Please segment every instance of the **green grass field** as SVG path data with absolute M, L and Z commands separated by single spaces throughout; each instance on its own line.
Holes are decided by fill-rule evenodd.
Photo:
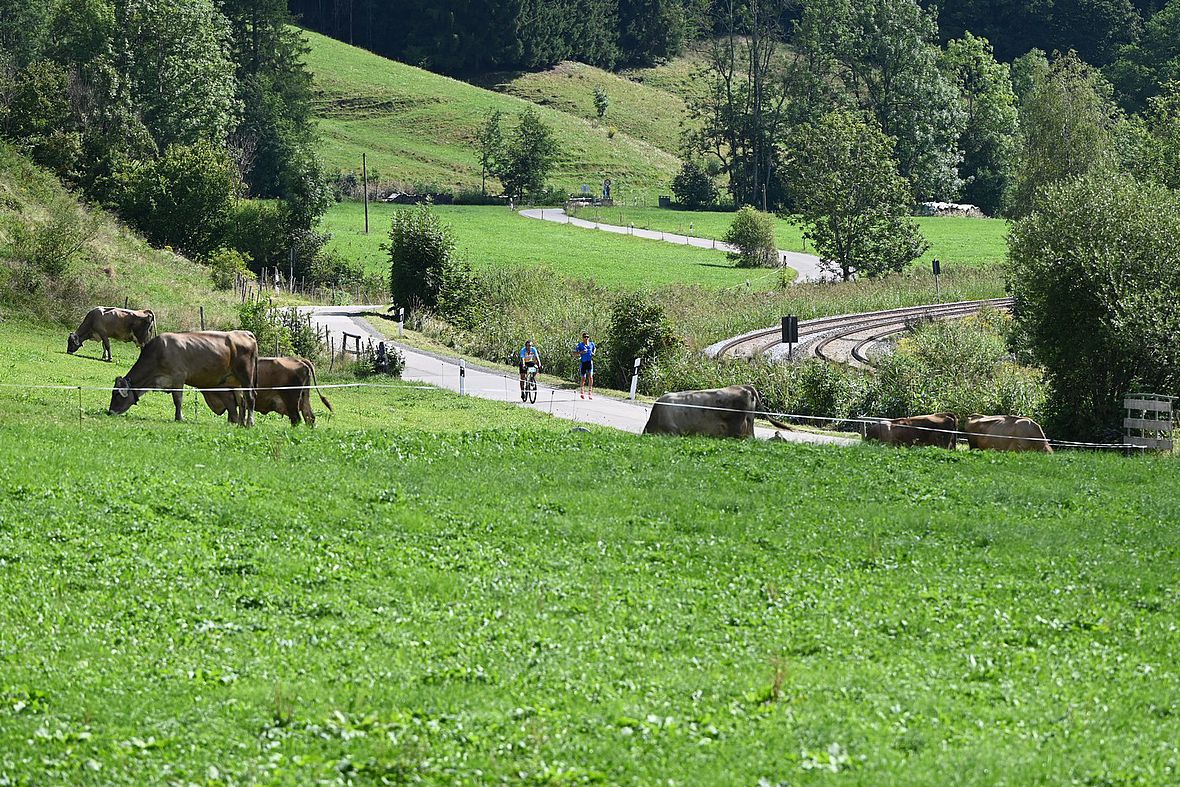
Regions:
M 974 267 L 1002 262 L 1006 258 L 1008 222 L 1004 220 L 949 217 L 920 217 L 915 220 L 932 247 L 915 265 L 927 266 L 931 258 L 938 257 L 944 266 L 957 265 Z M 725 235 L 735 215 L 731 212 L 683 211 L 644 207 L 615 207 L 611 208 L 584 208 L 575 212 L 578 217 L 626 226 L 719 239 Z M 787 220 L 776 218 L 778 245 L 783 250 L 814 252 L 803 240 L 801 227 Z
M 773 287 L 779 276 L 735 268 L 724 253 L 576 228 L 522 217 L 502 207 L 437 206 L 440 217 L 453 227 L 460 254 L 477 269 L 511 266 L 544 265 L 563 276 L 592 279 L 602 285 L 612 287 L 643 288 L 680 283 L 696 283 L 710 287 L 735 286 L 753 279 L 765 279 L 766 288 Z M 370 235 L 364 235 L 363 204 L 346 202 L 332 206 L 321 222 L 321 228 L 333 234 L 329 247 L 349 260 L 360 262 L 370 271 L 388 273 L 388 253 L 380 247 L 387 242 L 393 213 L 398 207 L 385 204 L 370 204 Z
M 516 97 L 487 90 L 388 59 L 311 32 L 304 33 L 311 47 L 306 59 L 315 79 L 317 116 L 321 135 L 320 157 L 328 168 L 359 172 L 362 153 L 368 153 L 369 166 L 385 180 L 398 180 L 408 185 L 423 184 L 447 189 L 480 188 L 480 173 L 474 143 L 477 129 L 488 112 L 498 108 L 506 114 L 505 125 L 512 128 L 516 118 L 531 106 L 555 131 L 560 147 L 556 169 L 549 182 L 572 191 L 583 183 L 598 183 L 608 175 L 623 189 L 655 186 L 668 182 L 680 166 L 676 157 L 655 146 L 620 132 L 610 139 L 606 128 L 553 108 L 537 106 Z
M 545 415 L 435 392 L 393 388 L 333 396 L 340 414 L 311 431 L 268 418 L 249 431 L 204 416 L 175 425 L 158 393 L 121 418 L 101 415 L 95 399 L 78 425 L 72 394 L 0 391 L 0 774 L 13 783 L 285 783 L 338 782 L 696 784 L 741 783 L 1167 783 L 1173 780 L 1180 729 L 1180 678 L 1176 666 L 1178 476 L 1170 459 L 1088 455 L 1016 456 L 635 437 L 600 431 L 580 435 Z M 12 320 L 0 325 L 5 381 L 102 380 L 130 359 L 121 345 L 114 365 L 60 355 L 57 332 Z
M 496 75 L 480 81 L 498 90 L 542 106 L 548 106 L 606 128 L 614 127 L 630 137 L 646 142 L 675 156 L 679 156 L 681 148 L 682 125 L 688 117 L 685 100 L 675 93 L 626 78 L 617 74 L 577 62 L 564 62 L 546 71 L 520 74 Z M 594 102 L 595 90 L 598 86 L 605 90 L 609 100 L 609 107 L 604 120 L 599 120 Z

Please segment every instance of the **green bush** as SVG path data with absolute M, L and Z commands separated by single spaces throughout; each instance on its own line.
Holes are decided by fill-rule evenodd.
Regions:
M 204 255 L 225 243 L 234 207 L 234 200 L 239 184 L 237 170 L 224 151 L 204 142 L 191 145 L 172 145 L 159 160 L 134 164 L 121 177 L 121 187 L 117 198 L 119 212 L 154 244 L 173 246 L 191 255 Z
M 265 300 L 242 304 L 239 308 L 239 328 L 253 332 L 258 342 L 260 355 L 265 357 L 293 355 L 315 360 L 322 354 L 323 348 L 308 317 L 299 313 L 294 309 L 280 309 L 272 307 Z
M 644 293 L 624 293 L 615 301 L 605 342 L 607 346 L 606 362 L 607 379 L 611 385 L 626 387 L 633 372 L 633 362 L 635 358 L 642 358 L 644 363 L 657 365 L 683 343 L 661 306 Z M 641 375 L 641 381 L 647 379 Z
M 678 204 L 691 210 L 696 210 L 713 204 L 718 199 L 718 190 L 708 172 L 696 161 L 689 159 L 684 162 L 679 172 L 673 180 L 671 185 L 673 194 Z
M 226 238 L 227 245 L 240 252 L 250 260 L 256 271 L 269 267 L 287 268 L 291 244 L 291 219 L 289 209 L 280 201 L 242 200 L 235 205 L 228 223 Z
M 390 293 L 394 302 L 412 309 L 417 308 L 435 309 L 438 305 L 440 292 L 449 271 L 456 266 L 455 241 L 451 228 L 442 221 L 429 203 L 423 203 L 416 206 L 395 211 L 389 235 L 390 273 Z
M 235 249 L 219 248 L 205 257 L 204 262 L 209 268 L 214 287 L 219 290 L 231 290 L 240 277 L 246 277 L 250 275 L 249 263 L 250 259 L 248 255 L 244 255 Z
M 746 206 L 739 210 L 724 237 L 725 242 L 736 247 L 737 251 L 727 255 L 740 267 L 772 267 L 778 265 L 778 257 L 774 218 L 769 214 L 758 211 L 752 207 Z

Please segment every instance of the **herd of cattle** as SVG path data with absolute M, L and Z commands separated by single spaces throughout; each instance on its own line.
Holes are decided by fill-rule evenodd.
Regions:
M 255 412 L 285 414 L 295 426 L 301 419 L 314 426 L 315 418 L 309 401 L 312 386 L 330 412 L 332 407 L 320 391 L 312 362 L 296 357 L 259 358 L 257 339 L 250 331 L 211 331 L 153 334 L 156 316 L 149 310 L 138 311 L 111 307 L 96 307 L 87 314 L 79 328 L 68 336 L 67 351 L 72 355 L 88 340 L 102 341 L 104 360 L 111 360 L 110 339 L 134 342 L 143 349 L 127 375 L 116 379 L 108 412 L 123 414 L 149 390 L 168 390 L 173 396 L 176 420 L 182 420 L 182 398 L 185 385 L 199 389 L 210 408 L 219 416 L 228 412 L 230 423 L 253 425 Z M 900 446 L 935 446 L 954 450 L 959 433 L 965 433 L 971 449 L 1053 452 L 1042 429 L 1035 421 L 1024 417 L 971 415 L 960 425 L 952 412 L 862 423 L 864 439 Z M 700 435 L 741 438 L 754 436 L 754 418 L 762 416 L 781 429 L 791 428 L 764 413 L 761 394 L 753 385 L 738 385 L 721 389 L 667 393 L 655 402 L 644 431 L 649 434 Z
M 183 387 L 191 386 L 201 390 L 204 400 L 217 415 L 229 413 L 229 422 L 252 426 L 255 413 L 275 413 L 289 417 L 293 426 L 303 420 L 314 426 L 315 416 L 310 405 L 310 389 L 314 385 L 321 401 L 331 411 L 330 402 L 319 392 L 313 364 L 304 358 L 285 357 L 275 358 L 259 357 L 257 340 L 251 331 L 203 331 L 160 334 L 151 339 L 156 320 L 151 310 L 133 310 L 111 307 L 96 307 L 90 310 L 77 330 L 68 336 L 67 352 L 73 354 L 88 340 L 102 341 L 104 360 L 111 361 L 110 339 L 133 342 L 141 347 L 140 355 L 126 376 L 116 378 L 108 411 L 113 414 L 125 413 L 149 390 L 171 391 L 177 421 L 182 420 Z
M 887 420 L 862 421 L 862 433 L 866 440 L 901 446 L 931 446 L 954 449 L 959 434 L 965 434 L 970 448 L 983 450 L 1053 452 L 1040 424 L 1026 417 L 1002 415 L 971 415 L 961 424 L 952 412 Z M 741 438 L 754 436 L 754 417 L 764 417 L 779 428 L 790 428 L 764 413 L 760 393 L 753 385 L 740 385 L 721 389 L 669 393 L 659 398 L 653 408 L 644 431 L 649 434 L 685 435 L 690 434 Z

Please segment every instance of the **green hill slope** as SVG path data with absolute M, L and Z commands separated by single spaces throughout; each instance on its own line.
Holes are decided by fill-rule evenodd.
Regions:
M 498 109 L 508 115 L 507 124 L 533 104 L 518 97 L 497 93 L 384 58 L 315 33 L 305 33 L 311 48 L 306 60 L 316 79 L 316 113 L 322 138 L 320 154 L 327 167 L 347 171 L 359 169 L 362 153 L 368 153 L 370 166 L 387 179 L 446 188 L 474 188 L 480 185 L 480 171 L 474 146 L 476 131 L 486 113 Z M 622 132 L 608 138 L 607 128 L 543 105 L 537 112 L 555 131 L 561 147 L 558 164 L 549 181 L 567 190 L 610 176 L 620 188 L 654 187 L 671 179 L 678 167 L 676 156 Z
M 685 101 L 679 94 L 638 82 L 598 68 L 575 62 L 564 62 L 547 71 L 534 73 L 489 75 L 488 80 L 481 80 L 490 87 L 543 106 L 548 106 L 606 127 L 613 127 L 633 138 L 644 141 L 673 155 L 678 155 L 682 129 L 687 113 Z M 605 91 L 610 103 L 605 119 L 599 123 L 594 101 L 595 91 L 599 86 Z
M 154 309 L 160 329 L 190 329 L 199 325 L 199 306 L 204 306 L 208 326 L 236 326 L 236 303 L 231 293 L 214 292 L 207 268 L 169 251 L 155 249 L 108 213 L 84 206 L 49 173 L 37 167 L 10 147 L 0 142 L 0 311 L 34 320 L 74 326 L 92 305 L 125 305 Z M 48 275 L 51 268 L 59 268 L 57 276 Z

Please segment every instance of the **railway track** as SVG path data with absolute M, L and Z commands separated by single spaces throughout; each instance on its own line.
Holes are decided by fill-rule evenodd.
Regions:
M 986 308 L 1009 309 L 1013 300 L 1009 298 L 992 299 L 910 307 L 874 312 L 820 318 L 799 323 L 799 342 L 795 352 L 831 361 L 866 368 L 874 368 L 870 353 L 872 346 L 905 330 L 918 320 L 958 319 L 973 315 Z M 785 360 L 786 348 L 781 342 L 781 330 L 778 326 L 746 334 L 713 346 L 706 352 L 716 358 L 754 358 L 766 356 L 774 360 Z

